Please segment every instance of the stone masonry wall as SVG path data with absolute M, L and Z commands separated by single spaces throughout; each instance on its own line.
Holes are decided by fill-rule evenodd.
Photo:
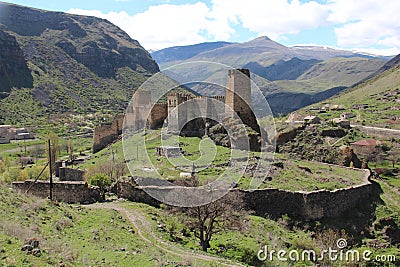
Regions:
M 151 129 L 155 129 L 160 127 L 163 125 L 164 121 L 168 116 L 168 108 L 166 103 L 158 103 L 154 105 L 151 111 L 150 116 L 148 122 L 148 127 Z
M 58 201 L 62 202 L 71 203 L 92 203 L 97 202 L 102 200 L 101 194 L 99 189 L 90 187 L 84 182 L 67 182 L 53 182 L 53 198 Z M 37 181 L 35 184 L 33 180 L 29 180 L 22 182 L 12 182 L 12 188 L 22 193 L 26 193 L 39 197 L 44 198 L 48 198 L 50 190 L 48 181 Z M 30 188 L 28 192 L 27 191 Z
M 305 220 L 316 220 L 329 217 L 337 217 L 344 212 L 350 210 L 363 201 L 368 202 L 373 193 L 373 186 L 369 180 L 370 172 L 367 170 L 359 170 L 365 172 L 364 179 L 360 185 L 350 187 L 342 189 L 337 189 L 332 191 L 322 190 L 308 192 L 298 191 L 293 192 L 284 190 L 274 189 L 262 189 L 251 191 L 235 189 L 231 190 L 229 194 L 235 194 L 239 193 L 243 195 L 246 206 L 260 216 L 270 216 L 279 217 L 286 214 L 293 218 L 297 218 Z M 159 206 L 159 201 L 155 200 L 144 191 L 145 187 L 137 186 L 132 177 L 131 181 L 124 179 L 120 181 L 113 187 L 113 191 L 119 197 L 128 199 L 132 201 L 144 203 L 155 206 Z M 170 187 L 159 186 L 157 190 L 170 190 Z
M 117 140 L 119 135 L 122 134 L 122 129 L 123 125 L 124 115 L 117 115 L 112 123 L 99 126 L 94 129 L 93 140 L 93 153 L 95 153 L 103 149 Z
M 59 176 L 60 181 L 84 181 L 84 177 L 85 171 L 77 169 L 62 167 L 60 167 L 59 170 Z

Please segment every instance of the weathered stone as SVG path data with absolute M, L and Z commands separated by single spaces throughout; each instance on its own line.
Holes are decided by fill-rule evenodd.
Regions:
M 270 216 L 279 217 L 286 214 L 291 217 L 306 220 L 318 220 L 324 218 L 340 216 L 344 212 L 350 210 L 360 203 L 371 200 L 373 192 L 373 186 L 369 180 L 370 170 L 359 170 L 365 173 L 365 176 L 359 185 L 341 189 L 337 189 L 332 191 L 322 190 L 308 192 L 298 191 L 291 191 L 267 188 L 250 191 L 236 189 L 232 189 L 228 194 L 242 194 L 247 207 L 255 212 L 255 214 L 262 216 Z M 160 202 L 147 194 L 144 190 L 151 187 L 139 186 L 134 182 L 134 178 L 124 178 L 117 182 L 113 187 L 113 192 L 120 197 L 128 199 L 135 202 L 140 202 L 159 207 Z M 161 180 L 156 190 L 171 190 L 171 188 L 163 185 Z
M 90 187 L 84 182 L 53 182 L 53 199 L 61 202 L 72 203 L 91 203 L 101 201 L 103 200 L 99 189 Z M 42 181 L 40 180 L 35 183 L 33 180 L 29 180 L 22 182 L 13 182 L 12 187 L 16 190 L 25 193 L 28 191 L 28 193 L 42 198 L 48 198 L 50 193 L 50 188 L 49 181 Z

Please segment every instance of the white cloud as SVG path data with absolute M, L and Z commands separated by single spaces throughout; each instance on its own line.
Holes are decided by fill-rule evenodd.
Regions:
M 333 0 L 328 5 L 331 11 L 327 21 L 336 24 L 335 31 L 338 41 L 338 45 L 346 47 L 362 48 L 365 47 L 384 47 L 382 51 L 400 51 L 400 17 L 398 13 L 400 9 L 400 1 L 396 0 L 375 1 L 369 0 L 362 1 L 354 0 Z
M 140 41 L 145 48 L 152 49 L 158 49 L 170 46 L 190 44 L 213 40 L 228 40 L 235 35 L 234 25 L 241 23 L 243 27 L 262 35 L 267 35 L 273 39 L 282 38 L 285 33 L 296 33 L 304 29 L 316 27 L 322 23 L 327 16 L 327 11 L 324 6 L 314 1 L 302 4 L 298 0 L 294 0 L 289 3 L 285 0 L 249 0 L 244 3 L 240 0 L 227 1 L 223 0 L 213 0 L 211 8 L 201 1 L 194 4 L 178 5 L 162 4 L 164 5 L 150 6 L 145 12 L 130 15 L 125 12 L 117 12 L 103 13 L 97 10 L 70 9 L 66 12 L 77 14 L 95 16 L 107 19 L 125 30 L 131 37 Z
M 287 34 L 297 34 L 304 30 L 327 26 L 333 27 L 337 38 L 336 46 L 368 51 L 376 51 L 383 50 L 381 54 L 400 50 L 400 17 L 397 13 L 400 9 L 400 0 L 387 0 L 383 3 L 375 0 L 329 0 L 323 4 L 316 1 L 301 2 L 297 0 L 212 0 L 209 6 L 199 0 L 197 3 L 180 5 L 166 4 L 151 6 L 144 12 L 131 15 L 126 12 L 117 12 L 103 13 L 97 10 L 71 9 L 67 12 L 78 14 L 95 16 L 107 19 L 126 31 L 131 37 L 137 40 L 147 49 L 159 49 L 171 46 L 192 44 L 207 41 L 223 40 L 228 41 L 237 41 L 235 37 L 240 37 L 237 31 L 239 26 L 259 36 L 266 35 L 276 41 L 285 40 Z
M 158 49 L 170 46 L 192 44 L 198 42 L 203 42 L 208 39 L 200 33 L 207 32 L 207 27 L 210 23 L 207 18 L 210 9 L 202 2 L 198 2 L 194 4 L 178 5 L 172 5 L 166 4 L 154 6 L 150 6 L 149 9 L 142 13 L 138 13 L 134 15 L 130 15 L 124 11 L 118 12 L 103 13 L 97 10 L 91 10 L 71 9 L 66 12 L 77 14 L 97 16 L 108 20 L 117 25 L 129 34 L 133 38 L 139 41 L 146 49 Z
M 229 1 L 221 0 L 213 0 L 212 13 L 214 17 L 220 20 L 225 20 L 234 24 L 240 22 L 242 26 L 259 35 L 266 35 L 275 40 L 282 38 L 284 34 L 291 34 L 300 32 L 301 30 L 313 28 L 320 26 L 325 22 L 328 16 L 328 11 L 327 7 L 314 1 L 301 3 L 297 0 L 288 1 L 286 0 L 233 0 Z

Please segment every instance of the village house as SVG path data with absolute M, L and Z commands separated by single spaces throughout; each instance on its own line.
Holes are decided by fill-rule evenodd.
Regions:
M 10 143 L 11 140 L 17 140 L 34 139 L 34 135 L 31 133 L 25 128 L 21 127 L 22 128 L 17 128 L 13 127 L 10 125 L 0 125 L 0 144 L 5 144 Z
M 368 104 L 355 104 L 351 107 L 354 109 L 361 110 L 367 109 L 369 107 Z
M 172 146 L 158 146 L 160 147 L 156 147 L 156 153 L 158 156 L 169 157 L 173 157 L 171 158 L 178 157 L 181 155 L 181 149 L 180 147 Z
M 346 113 L 342 113 L 340 116 L 340 118 L 345 119 L 349 119 L 355 117 L 355 114 L 350 112 L 344 112 Z
M 321 119 L 318 117 L 316 116 L 310 115 L 305 117 L 304 118 L 304 122 L 307 124 L 319 124 L 321 123 Z
M 349 129 L 350 127 L 350 121 L 346 119 L 341 117 L 342 118 L 336 118 L 332 119 L 332 122 L 337 125 L 341 127 L 342 128 L 344 128 Z
M 335 104 L 336 105 L 331 105 L 330 108 L 331 111 L 336 111 L 345 110 L 344 106 L 343 105 L 339 105 Z
M 284 122 L 289 123 L 296 123 L 300 124 L 304 122 L 304 116 L 295 112 L 294 112 L 290 114 L 289 113 L 287 120 Z
M 365 140 L 360 140 L 356 142 L 350 144 L 356 154 L 364 154 L 364 155 L 373 153 L 377 151 L 378 147 L 381 143 L 380 141 L 373 139 L 363 139 Z

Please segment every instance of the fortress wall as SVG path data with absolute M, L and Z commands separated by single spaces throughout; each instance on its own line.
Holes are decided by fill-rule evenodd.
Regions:
M 155 129 L 162 126 L 164 122 L 168 115 L 168 108 L 167 104 L 155 104 L 152 109 L 148 122 L 148 127 L 151 129 Z
M 224 102 L 225 102 L 225 96 L 211 96 L 211 98 L 212 98 L 219 101 Z
M 101 194 L 99 189 L 90 187 L 84 182 L 62 182 L 53 182 L 53 199 L 61 202 L 72 203 L 92 203 L 97 202 L 102 200 Z M 33 180 L 29 180 L 22 182 L 12 182 L 12 188 L 22 193 L 24 193 L 30 188 L 28 193 L 37 197 L 44 198 L 48 198 L 50 190 L 49 185 L 49 181 L 37 181 L 35 184 Z
M 101 150 L 118 139 L 118 130 L 119 129 L 115 128 L 115 124 L 105 124 L 107 125 L 102 125 L 97 127 L 94 129 L 93 138 L 93 153 L 95 153 Z
M 118 133 L 118 134 L 122 134 L 124 119 L 124 114 L 118 114 L 120 115 L 116 115 L 112 124 L 113 124 L 112 127 L 116 129 Z
M 321 190 L 308 192 L 273 189 L 260 189 L 252 191 L 234 189 L 229 192 L 231 194 L 242 194 L 247 207 L 252 210 L 258 215 L 263 217 L 268 216 L 279 217 L 285 214 L 292 218 L 296 218 L 306 220 L 318 220 L 324 218 L 337 217 L 344 212 L 352 209 L 360 203 L 370 201 L 373 191 L 372 185 L 369 180 L 370 172 L 367 170 L 361 170 L 365 172 L 365 178 L 360 185 L 331 191 L 325 190 Z M 132 201 L 144 203 L 158 207 L 160 203 L 147 194 L 143 189 L 151 187 L 141 187 L 136 185 L 132 178 L 132 182 L 120 181 L 114 186 L 114 191 L 119 197 L 128 199 Z M 172 189 L 168 187 L 158 186 L 157 190 L 168 192 Z
M 120 115 L 116 115 L 112 123 L 111 124 L 107 124 L 95 127 L 93 135 L 93 153 L 95 153 L 103 149 L 118 139 L 118 136 L 122 134 L 122 131 L 124 119 L 124 115 L 122 114 Z

